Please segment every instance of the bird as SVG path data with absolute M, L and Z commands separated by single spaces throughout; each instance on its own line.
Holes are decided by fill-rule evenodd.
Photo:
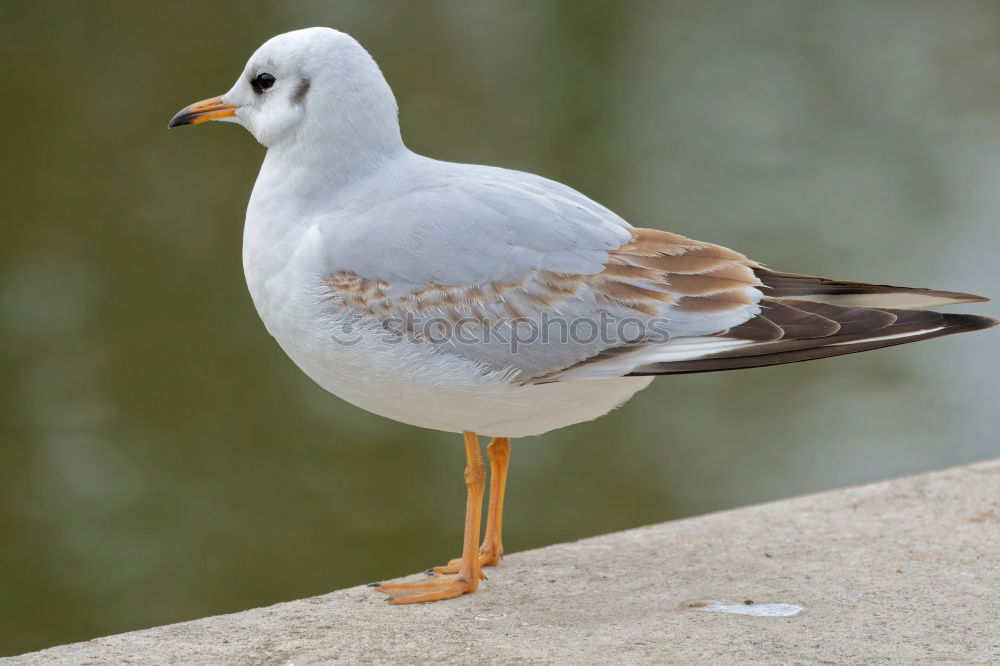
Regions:
M 497 565 L 503 555 L 502 518 L 512 438 L 533 436 L 604 416 L 661 376 L 759 367 L 831 357 L 993 327 L 998 319 L 970 314 L 938 313 L 929 307 L 989 300 L 966 293 L 853 282 L 773 270 L 733 249 L 654 228 L 637 227 L 569 186 L 533 174 L 502 168 L 440 161 L 412 152 L 402 141 L 396 97 L 372 56 L 350 34 L 315 26 L 278 35 L 257 48 L 227 93 L 183 107 L 167 124 L 172 127 L 218 121 L 240 124 L 268 149 L 248 202 L 243 235 L 243 267 L 251 299 L 266 329 L 293 362 L 319 386 L 361 409 L 413 426 L 462 435 L 465 453 L 466 510 L 461 554 L 420 581 L 372 584 L 394 605 L 438 601 L 476 592 L 486 567 Z M 487 477 L 479 437 L 487 435 L 490 471 L 485 534 L 479 545 Z

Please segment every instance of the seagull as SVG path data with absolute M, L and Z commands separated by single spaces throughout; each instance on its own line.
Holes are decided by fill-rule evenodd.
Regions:
M 627 401 L 657 376 L 759 367 L 830 357 L 991 327 L 999 320 L 968 314 L 937 313 L 928 307 L 989 300 L 965 293 L 852 282 L 776 271 L 726 247 L 651 228 L 638 228 L 570 187 L 527 172 L 435 160 L 409 151 L 401 137 L 396 100 L 376 62 L 353 37 L 331 28 L 315 27 L 273 36 L 254 53 L 228 93 L 187 106 L 170 119 L 169 127 L 215 121 L 238 123 L 268 149 L 246 209 L 242 262 L 249 291 L 263 324 L 292 361 L 318 385 L 359 408 L 409 425 L 462 434 L 467 461 L 464 476 L 467 494 L 462 556 L 428 571 L 431 577 L 417 582 L 372 584 L 394 604 L 437 601 L 477 591 L 484 567 L 498 564 L 503 554 L 502 517 L 511 438 L 531 436 L 597 418 Z M 490 481 L 485 536 L 479 545 L 487 471 L 478 436 L 489 436 Z

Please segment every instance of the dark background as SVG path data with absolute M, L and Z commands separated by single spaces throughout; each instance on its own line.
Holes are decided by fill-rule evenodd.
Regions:
M 993 2 L 734 1 L 729 2 L 445 1 L 270 2 L 252 1 L 99 2 L 3 0 L 0 11 L 2 161 L 0 260 L 0 655 L 290 599 L 423 569 L 459 554 L 464 499 L 461 438 L 393 423 L 350 407 L 316 387 L 286 359 L 259 322 L 243 285 L 240 248 L 243 213 L 264 150 L 238 127 L 213 125 L 166 132 L 166 121 L 183 105 L 228 90 L 252 50 L 276 32 L 325 24 L 351 32 L 374 54 L 399 98 L 404 135 L 412 149 L 438 158 L 522 168 L 568 183 L 642 226 L 663 228 L 737 248 L 774 268 L 854 279 L 974 291 L 997 297 L 1000 188 L 1000 4 Z M 666 378 L 602 420 L 514 443 L 504 541 L 509 552 L 713 510 L 995 456 L 997 340 L 995 331 L 786 368 Z

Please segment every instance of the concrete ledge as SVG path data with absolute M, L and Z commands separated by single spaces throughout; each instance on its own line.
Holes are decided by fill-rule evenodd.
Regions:
M 275 606 L 113 636 L 0 660 L 4 664 L 176 663 L 274 664 L 351 663 L 692 663 L 1000 663 L 1000 460 L 939 472 L 698 517 L 508 556 L 474 595 L 435 604 L 392 607 L 364 586 Z

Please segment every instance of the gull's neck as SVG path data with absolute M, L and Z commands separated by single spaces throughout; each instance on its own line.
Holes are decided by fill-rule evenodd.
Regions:
M 273 191 L 306 199 L 331 196 L 345 187 L 368 178 L 383 165 L 406 151 L 400 135 L 398 123 L 393 119 L 392 123 L 375 123 L 370 117 L 354 123 L 335 118 L 319 127 L 309 127 L 268 148 L 258 181 L 265 180 Z
M 338 151 L 325 152 L 297 147 L 270 149 L 264 159 L 251 200 L 251 205 L 262 196 L 267 196 L 267 205 L 283 208 L 293 207 L 301 210 L 314 203 L 322 205 L 336 198 L 351 186 L 371 179 L 379 172 L 381 167 L 406 150 L 402 147 L 395 151 L 368 151 L 364 152 Z

